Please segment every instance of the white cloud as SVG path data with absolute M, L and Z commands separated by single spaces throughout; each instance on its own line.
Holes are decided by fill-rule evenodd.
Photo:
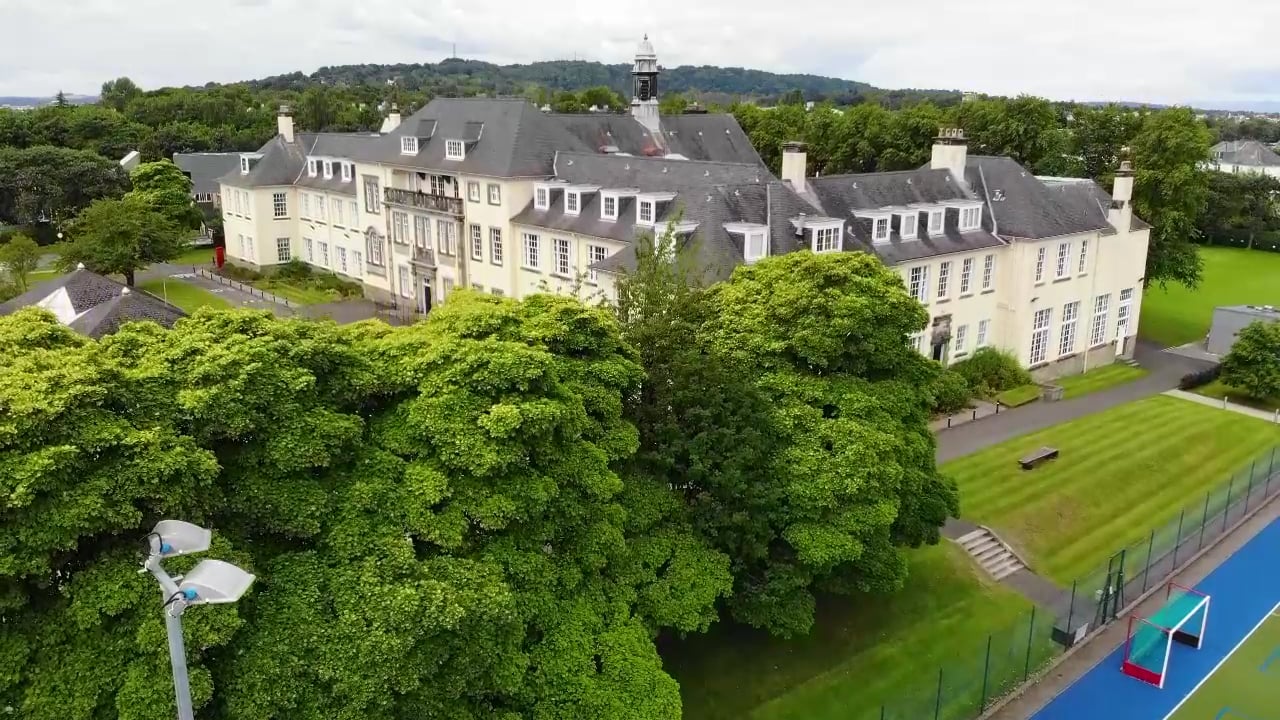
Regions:
M 612 62 L 628 62 L 640 32 L 649 31 L 664 65 L 711 64 L 836 75 L 885 87 L 954 88 L 1004 94 L 1029 93 L 1064 99 L 1119 99 L 1162 102 L 1201 100 L 1280 99 L 1280 60 L 1267 28 L 1280 27 L 1280 4 L 1222 0 L 1211 8 L 1190 0 L 1075 0 L 1052 3 L 1018 0 L 880 2 L 827 0 L 639 0 L 531 2 L 527 0 L 429 0 L 423 4 L 393 0 L 233 0 L 213 4 L 188 0 L 0 0 L 4 7 L 0 64 L 0 94 L 45 94 L 61 88 L 70 92 L 95 92 L 104 79 L 127 74 L 144 87 L 239 80 L 336 64 L 388 62 L 435 62 L 449 55 L 455 42 L 459 55 L 504 63 L 575 57 Z

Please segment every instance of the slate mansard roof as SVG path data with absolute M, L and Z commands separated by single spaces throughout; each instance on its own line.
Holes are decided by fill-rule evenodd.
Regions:
M 83 335 L 96 339 L 115 332 L 127 322 L 150 320 L 168 328 L 185 315 L 183 311 L 146 292 L 128 288 L 122 284 L 79 267 L 71 273 L 40 284 L 25 293 L 0 304 L 0 315 L 7 315 L 29 306 L 41 307 L 55 314 L 60 322 Z
M 1280 155 L 1259 141 L 1250 140 L 1220 142 L 1212 148 L 1213 156 L 1218 162 L 1245 166 L 1268 167 L 1280 166 Z
M 656 136 L 629 115 L 593 114 L 559 114 L 551 116 L 585 144 L 588 150 L 601 153 L 613 152 L 641 156 L 676 155 L 690 160 L 752 164 L 763 167 L 763 162 L 745 133 L 731 114 L 700 114 L 661 116 L 659 132 Z
M 191 178 L 192 184 L 192 192 L 199 195 L 219 193 L 219 179 L 233 170 L 238 172 L 241 153 L 175 153 L 172 158 L 175 165 Z

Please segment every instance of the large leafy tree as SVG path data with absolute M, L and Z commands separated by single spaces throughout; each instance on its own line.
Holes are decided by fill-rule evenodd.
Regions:
M 82 262 L 88 269 L 98 273 L 124 275 L 127 285 L 133 285 L 136 271 L 156 262 L 162 262 L 176 256 L 187 244 L 192 232 L 177 226 L 167 217 L 139 198 L 134 197 L 118 200 L 100 200 L 93 203 L 76 217 L 70 232 L 71 245 L 63 252 L 61 263 L 65 269 Z
M 177 228 L 191 230 L 199 228 L 203 215 L 193 202 L 191 195 L 192 181 L 169 159 L 139 164 L 130 175 L 132 190 L 125 195 L 126 199 L 135 199 L 164 216 Z
M 134 323 L 99 344 L 81 339 L 38 310 L 0 320 L 0 403 L 23 410 L 0 420 L 0 485 L 8 502 L 0 507 L 0 702 L 27 718 L 160 720 L 173 714 L 158 595 L 150 580 L 135 573 L 140 538 L 158 517 L 182 517 L 216 527 L 216 553 L 259 575 L 251 594 L 233 607 L 192 609 L 186 621 L 194 696 L 203 716 L 213 718 L 679 718 L 680 702 L 675 682 L 663 672 L 651 638 L 659 627 L 705 628 L 716 594 L 728 585 L 727 561 L 713 566 L 670 529 L 647 530 L 670 503 L 633 497 L 613 470 L 636 450 L 636 430 L 622 418 L 623 399 L 636 389 L 641 373 L 610 314 L 567 298 L 539 297 L 521 303 L 461 291 L 425 323 L 409 328 L 279 321 L 262 312 L 197 313 L 170 330 Z
M 1227 385 L 1245 392 L 1252 397 L 1259 399 L 1280 398 L 1280 323 L 1254 322 L 1241 331 L 1227 356 L 1223 360 L 1221 378 Z
M 0 221 L 27 224 L 45 221 L 62 222 L 70 219 L 93 201 L 102 198 L 119 198 L 128 188 L 128 179 L 118 163 L 88 151 L 46 146 L 38 146 L 24 149 L 0 148 Z
M 1194 242 L 1199 236 L 1197 225 L 1206 207 L 1209 195 L 1208 171 L 1202 166 L 1209 160 L 1211 132 L 1188 108 L 1172 108 L 1148 114 L 1132 146 L 1136 173 L 1134 204 L 1137 213 L 1153 225 L 1147 259 L 1146 285 L 1175 282 L 1194 289 L 1200 279 L 1202 264 Z
M 28 276 L 37 269 L 41 253 L 40 248 L 34 240 L 25 234 L 19 233 L 11 237 L 7 242 L 0 244 L 0 265 L 8 277 L 20 290 L 25 292 L 28 288 Z

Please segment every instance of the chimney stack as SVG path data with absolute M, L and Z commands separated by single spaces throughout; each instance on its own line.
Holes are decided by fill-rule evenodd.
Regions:
M 401 122 L 401 115 L 397 104 L 393 103 L 391 106 L 387 124 L 386 132 L 389 132 L 398 127 Z
M 958 181 L 964 182 L 967 159 L 967 141 L 962 128 L 940 128 L 939 135 L 936 139 L 932 149 L 931 169 L 949 169 Z
M 804 193 L 806 189 L 807 157 L 806 146 L 803 142 L 795 141 L 789 141 L 783 144 L 781 179 L 786 182 L 798 193 Z
M 294 132 L 293 121 L 290 112 L 289 106 L 282 104 L 279 109 L 278 118 L 278 134 L 283 138 L 286 143 L 294 143 Z
M 1132 200 L 1134 184 L 1134 173 L 1131 161 L 1126 159 L 1122 161 L 1114 179 L 1111 208 L 1108 213 L 1108 221 L 1120 232 L 1129 232 L 1132 221 Z M 1121 154 L 1127 154 L 1129 148 L 1123 148 Z

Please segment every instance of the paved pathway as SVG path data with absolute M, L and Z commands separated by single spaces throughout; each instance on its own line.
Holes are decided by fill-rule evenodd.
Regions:
M 198 287 L 216 295 L 237 307 L 268 310 L 280 317 L 287 317 L 294 314 L 290 308 L 196 275 L 192 266 L 158 263 L 150 266 L 136 276 L 138 282 L 157 279 L 164 279 L 169 282 L 181 282 Z
M 1272 412 L 1232 403 L 1224 399 L 1220 400 L 1176 389 L 1167 391 L 1163 394 L 1208 406 L 1235 412 L 1275 423 L 1280 423 L 1280 410 Z
M 1019 408 L 1003 410 L 997 415 L 941 432 L 937 437 L 937 461 L 941 463 L 970 454 L 1008 439 L 1108 409 L 1132 401 L 1159 394 L 1176 387 L 1180 378 L 1187 373 L 1204 366 L 1203 362 L 1165 352 L 1161 348 L 1140 344 L 1135 358 L 1151 373 L 1139 380 L 1107 390 L 1060 402 L 1038 402 Z

